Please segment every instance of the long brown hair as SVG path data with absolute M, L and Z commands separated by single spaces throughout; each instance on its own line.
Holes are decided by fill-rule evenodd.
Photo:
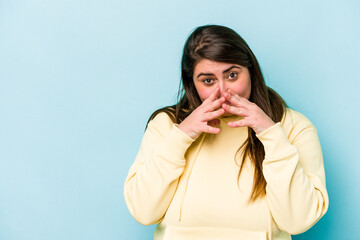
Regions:
M 272 89 L 266 86 L 259 64 L 255 56 L 245 41 L 233 30 L 227 27 L 216 25 L 205 25 L 197 28 L 191 33 L 184 46 L 181 65 L 181 76 L 182 80 L 179 88 L 177 104 L 156 110 L 150 117 L 148 122 L 154 118 L 159 112 L 166 112 L 174 123 L 181 123 L 195 109 L 202 103 L 194 85 L 193 78 L 193 74 L 195 66 L 201 59 L 207 59 L 220 62 L 238 64 L 248 68 L 251 79 L 251 94 L 249 100 L 257 105 L 275 122 L 280 122 L 286 111 L 287 106 L 284 100 Z M 251 128 L 248 126 L 248 138 L 239 148 L 235 156 L 235 161 L 238 154 L 242 151 L 243 157 L 238 176 L 238 182 L 246 157 L 250 159 L 254 167 L 254 179 L 250 201 L 254 201 L 259 198 L 265 195 L 266 182 L 262 172 L 262 165 L 265 155 L 264 147 Z

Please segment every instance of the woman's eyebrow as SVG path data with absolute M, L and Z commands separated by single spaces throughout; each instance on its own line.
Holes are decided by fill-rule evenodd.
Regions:
M 209 73 L 201 73 L 196 77 L 199 78 L 201 76 L 212 76 L 215 74 Z M 229 68 L 223 71 L 223 73 L 225 73 L 229 71 L 234 68 L 236 68 L 240 69 L 240 67 L 234 65 L 230 67 Z
M 234 68 L 236 68 L 240 69 L 240 67 L 234 65 L 232 66 L 222 72 L 225 73 L 229 71 Z

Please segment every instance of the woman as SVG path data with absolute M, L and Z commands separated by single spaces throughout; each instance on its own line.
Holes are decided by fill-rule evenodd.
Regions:
M 185 45 L 182 60 L 182 86 L 179 102 L 175 105 L 160 109 L 153 113 L 149 120 L 139 152 L 130 170 L 125 183 L 124 192 L 125 199 L 130 212 L 137 221 L 145 225 L 158 223 L 154 236 L 155 240 L 184 239 L 243 239 L 248 240 L 273 239 L 278 240 L 291 239 L 291 234 L 298 234 L 304 232 L 317 222 L 325 213 L 328 207 L 328 199 L 321 148 L 315 127 L 305 116 L 288 108 L 282 98 L 273 90 L 266 86 L 257 60 L 245 41 L 234 31 L 226 27 L 215 25 L 205 25 L 197 28 L 189 37 Z

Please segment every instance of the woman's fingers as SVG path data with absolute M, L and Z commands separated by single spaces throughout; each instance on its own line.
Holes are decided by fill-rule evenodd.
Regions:
M 216 134 L 220 133 L 220 129 L 215 127 L 213 127 L 209 125 L 205 125 L 201 130 L 202 130 L 202 132 L 210 133 L 212 134 Z
M 231 106 L 227 104 L 223 104 L 223 106 L 222 106 L 227 112 L 240 116 L 246 117 L 248 116 L 248 112 L 249 110 L 244 108 L 234 107 L 236 106 Z M 226 124 L 230 127 L 239 127 L 248 126 L 248 119 L 244 118 L 243 119 L 236 121 L 229 122 Z
M 221 108 L 215 111 L 204 113 L 204 121 L 208 121 L 207 122 L 216 118 L 224 114 L 225 113 L 225 109 Z
M 219 92 L 219 87 L 216 87 L 214 91 L 211 93 L 209 97 L 204 100 L 202 105 L 206 105 L 212 102 L 216 99 Z
M 230 127 L 238 127 L 249 126 L 249 124 L 246 118 L 237 121 L 229 122 L 226 124 Z
M 221 122 L 217 118 L 227 112 L 236 115 L 244 117 L 243 119 L 227 123 L 229 127 L 240 127 L 247 126 L 252 128 L 256 133 L 260 133 L 265 129 L 275 124 L 258 106 L 247 99 L 240 96 L 231 90 L 228 90 L 223 97 L 218 98 L 219 92 L 219 87 L 216 87 L 209 97 L 203 101 L 204 102 L 177 126 L 195 140 L 202 132 L 217 134 L 220 132 L 220 128 L 214 127 Z M 228 104 L 224 102 L 228 100 Z
M 244 101 L 246 103 L 251 103 L 249 100 L 235 93 L 233 90 L 229 89 L 228 92 L 232 95 L 230 96 L 234 96 L 237 100 L 242 101 Z
M 247 116 L 248 114 L 248 110 L 244 108 L 232 106 L 228 104 L 224 104 L 226 103 L 222 104 L 222 108 L 226 110 L 227 112 L 240 116 Z
M 249 107 L 249 104 L 251 104 L 251 102 L 247 100 L 247 99 L 240 96 L 231 90 L 230 89 L 226 92 L 225 96 L 228 101 L 235 106 L 240 107 Z
M 220 107 L 226 100 L 224 97 L 220 97 L 222 98 L 217 99 L 214 101 L 208 104 L 206 108 L 208 111 L 212 111 Z

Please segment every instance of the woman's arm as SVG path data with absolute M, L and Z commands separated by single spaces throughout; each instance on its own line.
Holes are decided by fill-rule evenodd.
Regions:
M 137 221 L 145 225 L 155 224 L 161 220 L 168 208 L 176 190 L 179 178 L 183 172 L 186 163 L 184 155 L 189 147 L 202 132 L 219 133 L 220 129 L 209 125 L 212 121 L 216 123 L 215 119 L 224 113 L 223 109 L 217 109 L 226 100 L 223 98 L 216 99 L 220 88 L 216 88 L 208 98 L 178 125 L 174 125 L 166 113 L 160 113 L 150 122 L 146 131 L 138 154 L 134 163 L 130 169 L 128 176 L 125 183 L 124 192 L 125 200 L 130 212 Z
M 185 152 L 194 140 L 188 136 L 174 125 L 166 113 L 159 113 L 149 124 L 145 132 L 140 149 L 134 163 L 131 167 L 125 182 L 124 191 L 124 195 L 126 203 L 130 212 L 135 219 L 142 224 L 147 225 L 158 223 L 163 217 L 168 208 L 176 190 L 179 178 L 184 169 L 185 163 Z
M 273 217 L 279 228 L 291 234 L 298 234 L 304 232 L 317 222 L 326 212 L 329 204 L 328 195 L 326 189 L 324 168 L 321 148 L 315 127 L 306 117 L 294 111 L 289 110 L 288 115 L 292 115 L 287 120 L 287 128 L 290 128 L 289 134 L 289 138 L 285 133 L 281 124 L 275 123 L 255 104 L 229 90 L 226 96 L 227 100 L 233 105 L 223 104 L 223 106 L 227 111 L 240 116 L 244 116 L 244 119 L 227 123 L 231 127 L 236 127 L 247 126 L 252 128 L 263 145 L 265 150 L 265 158 L 262 165 L 264 177 L 267 183 L 266 192 L 267 202 Z
M 267 183 L 266 192 L 266 197 L 272 216 L 280 229 L 292 234 L 298 234 L 307 230 L 317 222 L 327 211 L 329 202 L 325 181 L 325 177 L 322 153 L 316 129 L 308 119 L 299 113 L 293 112 L 294 119 L 289 138 L 284 131 L 282 125 L 278 123 L 262 132 L 257 136 L 264 146 L 265 150 L 265 158 L 263 162 L 263 173 Z

